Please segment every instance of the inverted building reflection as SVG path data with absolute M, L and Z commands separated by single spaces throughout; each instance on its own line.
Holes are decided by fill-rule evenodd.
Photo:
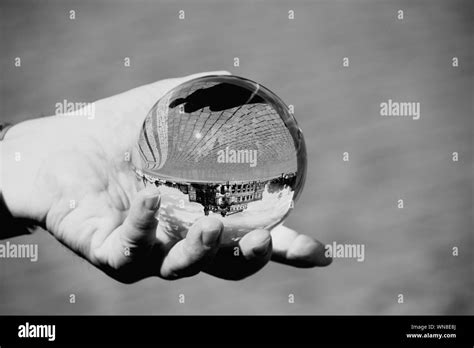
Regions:
M 278 192 L 281 190 L 294 187 L 296 179 L 296 172 L 290 173 L 284 173 L 275 177 L 262 180 L 246 181 L 223 181 L 210 183 L 188 182 L 178 182 L 148 174 L 139 169 L 135 168 L 134 170 L 138 178 L 145 184 L 149 183 L 153 184 L 157 187 L 164 186 L 176 189 L 188 196 L 190 202 L 195 202 L 201 204 L 205 215 L 209 215 L 209 212 L 218 213 L 223 217 L 235 214 L 243 211 L 247 209 L 249 203 L 262 200 L 263 194 L 266 189 L 270 193 Z

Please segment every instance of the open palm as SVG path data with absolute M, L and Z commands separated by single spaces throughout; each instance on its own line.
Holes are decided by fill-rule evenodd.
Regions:
M 26 122 L 15 127 L 9 132 L 5 147 L 7 152 L 20 152 L 25 159 L 12 164 L 14 170 L 6 173 L 5 180 L 10 181 L 4 191 L 5 199 L 14 216 L 30 218 L 42 225 L 65 245 L 117 280 L 129 283 L 153 275 L 168 279 L 174 279 L 193 275 L 203 271 L 225 279 L 241 279 L 261 269 L 271 258 L 276 261 L 300 267 L 323 266 L 329 264 L 331 260 L 325 257 L 323 244 L 283 226 L 278 226 L 270 232 L 265 230 L 252 231 L 234 245 L 221 246 L 220 242 L 223 226 L 219 220 L 209 217 L 198 220 L 190 229 L 183 240 L 176 239 L 161 231 L 155 216 L 159 209 L 160 197 L 156 188 L 145 188 L 135 177 L 130 168 L 130 152 L 136 141 L 141 124 L 152 105 L 169 90 L 187 80 L 205 75 L 222 74 L 227 72 L 215 72 L 193 75 L 183 78 L 163 80 L 94 102 L 95 113 L 89 116 L 61 115 Z M 25 136 L 29 140 L 25 146 Z

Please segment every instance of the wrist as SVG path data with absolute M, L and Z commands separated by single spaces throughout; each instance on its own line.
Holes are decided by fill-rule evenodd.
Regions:
M 39 156 L 36 156 L 34 149 L 41 151 L 37 144 L 35 144 L 35 133 L 28 120 L 10 128 L 5 135 L 4 140 L 0 141 L 0 150 L 2 162 L 1 175 L 1 191 L 5 208 L 11 215 L 14 219 L 24 219 L 35 220 L 38 218 L 30 208 L 30 203 L 32 199 L 35 177 L 38 172 Z
M 23 234 L 27 234 L 32 231 L 32 223 L 29 219 L 21 218 L 15 218 L 11 212 L 8 204 L 4 196 L 4 193 L 8 180 L 5 181 L 5 174 L 8 173 L 7 164 L 8 160 L 8 156 L 4 146 L 5 145 L 6 131 L 13 127 L 11 124 L 0 126 L 0 192 L 0 220 L 2 224 L 2 228 L 0 234 L 0 239 L 3 239 L 18 236 Z

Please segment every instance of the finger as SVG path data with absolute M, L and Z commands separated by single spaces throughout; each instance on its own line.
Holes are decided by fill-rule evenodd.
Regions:
M 320 242 L 306 235 L 296 233 L 297 232 L 282 225 L 278 225 L 271 232 L 273 243 L 273 249 L 272 260 L 281 263 L 297 267 L 307 268 L 317 266 L 328 266 L 332 261 L 331 257 L 325 257 L 325 246 Z
M 247 277 L 255 273 L 264 267 L 269 262 L 272 252 L 272 242 L 270 234 L 267 230 L 259 229 L 261 230 L 255 230 L 247 234 L 238 242 L 221 247 L 211 263 L 206 267 L 205 272 L 219 278 L 230 280 L 239 280 Z
M 168 279 L 174 279 L 191 276 L 199 273 L 206 264 L 211 261 L 213 257 L 217 252 L 220 241 L 223 228 L 223 224 L 219 220 L 209 217 L 203 217 L 193 224 L 187 233 L 186 238 L 175 244 L 164 258 L 159 271 L 159 276 Z
M 129 213 L 122 226 L 121 233 L 122 242 L 132 248 L 144 245 L 152 245 L 156 240 L 156 231 L 158 222 L 155 216 L 160 206 L 160 199 L 159 190 L 155 187 L 148 187 L 137 193 L 129 209 Z
M 206 76 L 219 75 L 230 75 L 232 74 L 228 71 L 222 70 L 218 71 L 214 71 L 202 72 L 189 75 L 179 78 L 175 79 L 178 84 L 198 78 Z
M 214 71 L 202 72 L 189 75 L 182 77 L 165 79 L 141 87 L 145 87 L 151 95 L 160 95 L 164 94 L 170 90 L 183 83 L 194 79 L 206 76 L 219 75 L 230 75 L 231 73 L 227 71 L 222 70 L 220 71 Z
M 104 241 L 100 238 L 94 239 L 91 243 L 91 251 L 90 258 L 94 264 L 99 264 L 105 267 L 109 267 L 109 273 L 113 273 L 119 266 L 123 266 L 124 256 L 126 256 L 125 260 L 131 262 L 140 258 L 147 256 L 152 250 L 157 241 L 155 235 L 158 222 L 155 217 L 160 205 L 160 200 L 159 193 L 154 187 L 150 187 L 139 192 L 135 197 L 130 207 L 128 215 L 121 225 L 112 233 L 106 235 Z
M 170 78 L 161 80 L 148 84 L 140 86 L 116 95 L 96 101 L 96 112 L 98 115 L 105 114 L 115 115 L 117 109 L 122 114 L 133 114 L 133 116 L 144 114 L 143 118 L 150 109 L 162 96 L 175 87 L 187 81 L 204 76 L 219 75 L 230 75 L 229 71 L 211 71 L 207 72 L 203 72 L 182 77 L 176 78 Z M 132 117 L 133 124 L 132 129 L 135 128 L 135 122 L 137 127 L 144 121 L 141 117 Z

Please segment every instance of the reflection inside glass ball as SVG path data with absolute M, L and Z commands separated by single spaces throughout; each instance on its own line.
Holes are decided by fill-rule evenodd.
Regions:
M 132 166 L 139 180 L 146 185 L 157 185 L 161 194 L 161 205 L 158 216 L 160 228 L 170 235 L 181 238 L 185 236 L 190 226 L 200 217 L 209 215 L 219 219 L 224 223 L 223 244 L 228 243 L 255 229 L 262 228 L 270 229 L 282 222 L 289 212 L 303 187 L 306 173 L 306 150 L 302 132 L 287 107 L 275 94 L 255 82 L 235 76 L 208 76 L 186 82 L 167 93 L 150 110 L 141 129 L 137 145 L 132 155 Z

